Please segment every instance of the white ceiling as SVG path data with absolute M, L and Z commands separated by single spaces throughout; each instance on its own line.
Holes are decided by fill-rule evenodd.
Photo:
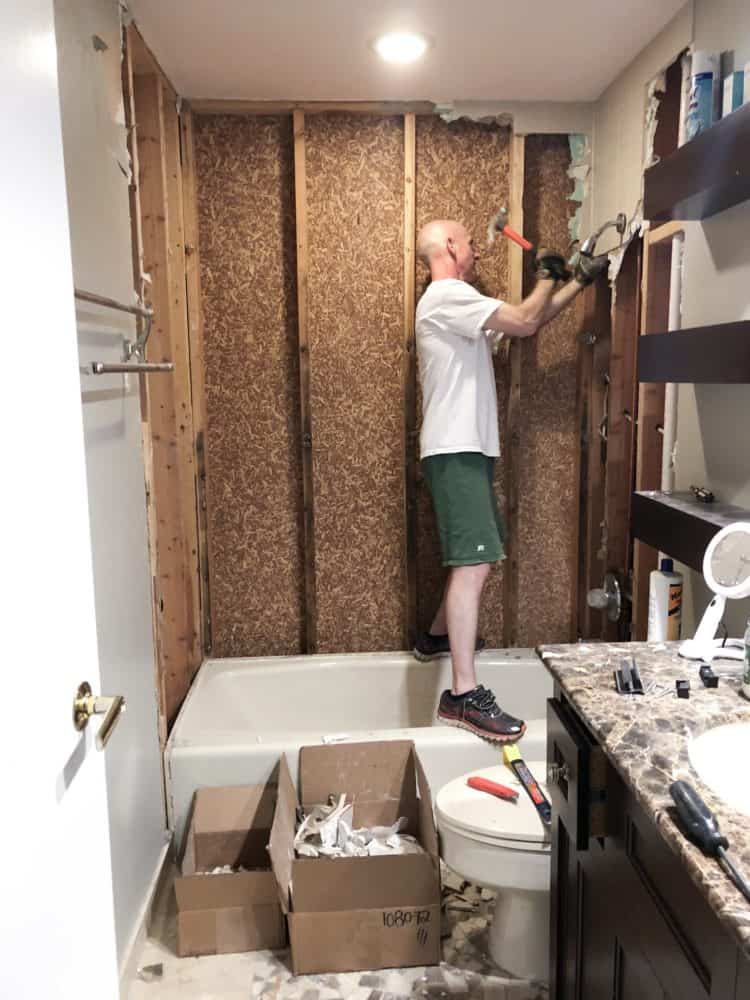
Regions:
M 355 0 L 126 0 L 140 30 L 178 92 L 185 97 L 262 100 L 430 100 L 440 104 L 459 100 L 588 101 L 597 99 L 605 88 L 683 5 L 683 0 L 411 0 L 402 3 Z M 418 30 L 434 42 L 427 56 L 411 68 L 382 64 L 369 47 L 375 37 L 388 30 Z

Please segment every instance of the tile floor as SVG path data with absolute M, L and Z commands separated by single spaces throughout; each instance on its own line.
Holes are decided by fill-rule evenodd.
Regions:
M 151 934 L 138 957 L 138 977 L 127 986 L 123 1000 L 253 1000 L 548 1000 L 547 985 L 515 979 L 492 964 L 486 950 L 487 926 L 495 902 L 491 894 L 464 883 L 446 869 L 444 881 L 443 960 L 440 966 L 328 975 L 293 976 L 289 968 L 287 952 L 261 952 L 179 959 L 176 954 L 176 925 L 171 878 L 166 879 L 154 907 Z

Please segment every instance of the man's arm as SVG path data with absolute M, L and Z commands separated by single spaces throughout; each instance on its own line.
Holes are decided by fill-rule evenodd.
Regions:
M 578 294 L 582 291 L 585 286 L 576 279 L 574 279 L 557 291 L 548 301 L 546 310 L 540 325 L 541 326 L 549 322 L 557 316 L 565 307 L 569 305 Z
M 522 337 L 532 336 L 546 320 L 546 314 L 552 304 L 554 291 L 556 284 L 554 280 L 546 278 L 538 281 L 532 293 L 518 305 L 504 303 L 494 311 L 484 325 L 484 329 L 503 333 L 509 336 Z
M 495 311 L 486 325 L 488 329 L 503 332 L 510 336 L 530 336 L 536 333 L 540 327 L 554 319 L 588 285 L 594 282 L 598 276 L 607 270 L 609 263 L 607 254 L 595 257 L 581 256 L 575 268 L 575 278 L 555 292 L 555 281 L 539 281 L 531 295 L 518 306 L 504 304 Z M 546 289 L 543 311 L 539 317 L 536 310 L 528 308 L 541 286 L 548 286 L 552 284 L 552 289 Z
M 557 283 L 570 277 L 563 256 L 556 251 L 541 247 L 536 253 L 534 261 L 537 283 L 532 293 L 517 306 L 505 303 L 493 313 L 485 324 L 485 329 L 496 332 L 501 332 L 509 336 L 526 337 L 534 335 L 544 322 L 552 301 L 555 288 Z

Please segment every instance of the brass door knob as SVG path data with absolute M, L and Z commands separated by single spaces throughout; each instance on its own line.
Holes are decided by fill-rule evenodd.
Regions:
M 126 706 L 125 698 L 121 695 L 110 697 L 104 696 L 94 697 L 91 688 L 87 682 L 83 682 L 78 689 L 73 704 L 73 722 L 76 729 L 81 732 L 88 724 L 90 718 L 94 715 L 104 715 L 103 720 L 96 735 L 95 741 L 97 749 L 101 751 L 105 748 Z

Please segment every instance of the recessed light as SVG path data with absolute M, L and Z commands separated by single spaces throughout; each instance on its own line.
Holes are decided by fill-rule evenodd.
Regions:
M 411 33 L 392 33 L 379 37 L 374 44 L 375 50 L 382 59 L 390 63 L 406 64 L 417 60 L 423 55 L 428 47 L 428 40 L 422 36 Z

